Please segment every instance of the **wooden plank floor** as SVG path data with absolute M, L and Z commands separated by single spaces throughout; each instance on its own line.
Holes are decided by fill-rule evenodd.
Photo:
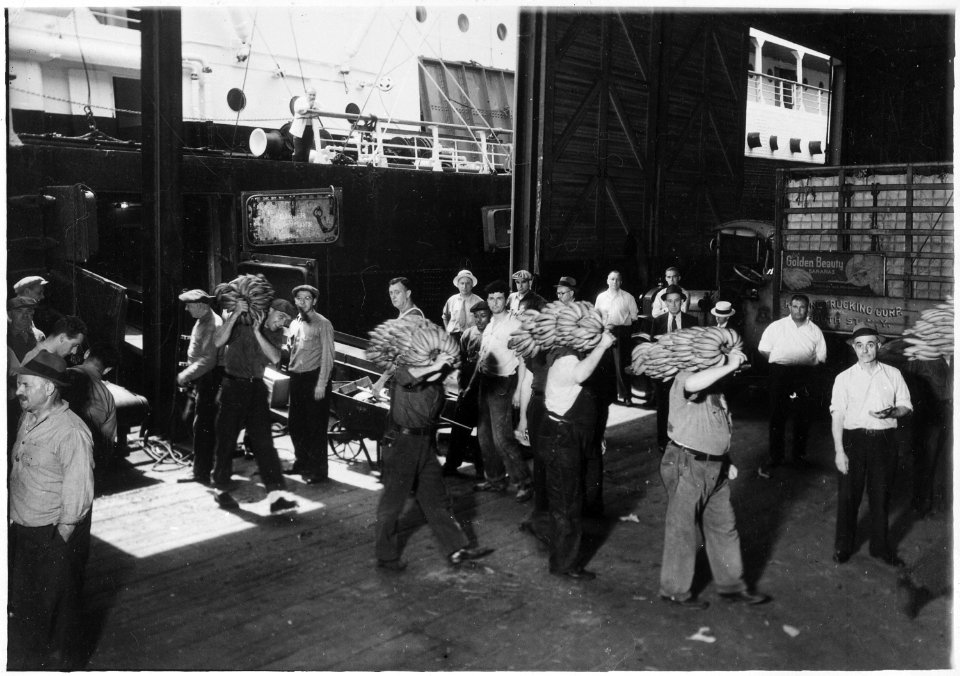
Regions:
M 235 461 L 242 512 L 220 511 L 205 487 L 175 482 L 190 470 L 153 469 L 140 452 L 102 486 L 94 507 L 93 542 L 86 592 L 92 670 L 287 670 L 358 671 L 377 670 L 551 670 L 905 669 L 948 668 L 951 651 L 951 599 L 935 598 L 913 622 L 897 611 L 894 572 L 866 556 L 865 547 L 844 567 L 830 561 L 836 491 L 827 420 L 817 421 L 810 444 L 821 470 L 786 470 L 770 482 L 756 477 L 755 469 L 765 449 L 766 425 L 749 401 L 738 411 L 734 453 L 744 474 L 734 484 L 734 497 L 749 580 L 775 597 L 769 605 L 748 608 L 721 603 L 708 580 L 700 581 L 711 607 L 702 613 L 669 607 L 657 598 L 665 497 L 657 472 L 658 454 L 653 446 L 655 416 L 648 410 L 613 407 L 604 474 L 608 520 L 587 523 L 587 544 L 594 553 L 588 568 L 600 574 L 596 582 L 580 583 L 549 576 L 543 546 L 516 528 L 531 508 L 504 496 L 473 492 L 469 481 L 448 481 L 458 516 L 493 554 L 472 566 L 449 568 L 429 530 L 412 510 L 405 572 L 396 575 L 373 566 L 373 530 L 379 486 L 365 464 L 331 463 L 332 482 L 318 487 L 288 482 L 301 510 L 294 514 L 272 516 L 250 460 Z M 893 518 L 902 556 L 909 562 L 937 543 L 947 542 L 953 521 L 945 516 L 913 522 L 906 511 L 903 475 Z M 288 437 L 276 439 L 285 463 L 292 460 Z M 708 627 L 714 643 L 689 640 L 702 627 Z M 783 626 L 799 629 L 792 638 Z

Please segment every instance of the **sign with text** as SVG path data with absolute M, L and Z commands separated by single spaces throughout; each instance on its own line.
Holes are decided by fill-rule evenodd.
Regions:
M 820 251 L 782 252 L 781 263 L 781 291 L 790 291 L 806 293 L 834 293 L 844 295 L 867 296 L 885 296 L 885 260 L 884 255 L 844 252 Z
M 920 318 L 920 313 L 935 306 L 940 301 L 930 300 L 907 300 L 895 298 L 876 298 L 859 296 L 831 295 L 807 293 L 810 300 L 810 319 L 824 331 L 848 333 L 859 323 L 876 328 L 880 334 L 888 336 L 898 336 Z M 780 294 L 780 316 L 789 315 L 790 294 Z
M 326 189 L 294 191 L 267 191 L 241 194 L 244 235 L 251 246 L 295 244 L 328 244 L 336 242 L 340 235 L 342 190 L 331 187 Z

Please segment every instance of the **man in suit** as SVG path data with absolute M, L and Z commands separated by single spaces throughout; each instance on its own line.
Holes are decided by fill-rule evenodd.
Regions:
M 654 318 L 654 327 L 653 336 L 677 331 L 697 325 L 697 319 L 692 315 L 681 311 L 681 307 L 687 300 L 687 296 L 679 286 L 674 284 L 669 286 L 664 290 L 663 301 L 667 309 L 666 313 Z M 657 441 L 660 452 L 663 453 L 669 440 L 667 426 L 669 411 L 669 395 L 672 379 L 661 381 L 656 381 L 657 418 Z

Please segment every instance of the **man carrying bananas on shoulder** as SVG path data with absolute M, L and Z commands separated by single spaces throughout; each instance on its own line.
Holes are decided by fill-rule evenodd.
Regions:
M 401 560 L 400 517 L 407 499 L 412 492 L 428 523 L 444 549 L 449 563 L 455 565 L 487 555 L 492 549 L 481 549 L 471 545 L 451 510 L 436 452 L 436 427 L 445 399 L 442 377 L 453 365 L 453 357 L 441 351 L 433 361 L 411 366 L 401 364 L 392 372 L 388 441 L 383 453 L 383 491 L 377 508 L 376 537 L 375 547 L 378 567 L 395 572 L 404 570 L 407 564 Z
M 585 384 L 598 366 L 607 350 L 616 340 L 611 331 L 605 330 L 596 346 L 582 360 L 579 352 L 567 347 L 552 350 L 547 357 L 548 367 L 544 397 L 547 414 L 543 421 L 539 436 L 546 472 L 546 490 L 552 529 L 548 537 L 550 549 L 550 573 L 579 580 L 593 580 L 596 574 L 584 569 L 580 552 L 584 498 L 583 468 L 588 462 L 593 449 L 598 409 L 595 392 Z
M 709 604 L 692 596 L 691 592 L 697 555 L 697 531 L 702 531 L 714 581 L 720 596 L 726 601 L 756 605 L 770 600 L 766 595 L 749 591 L 744 581 L 741 551 L 735 516 L 730 500 L 729 480 L 737 478 L 737 469 L 732 463 L 729 455 L 732 421 L 724 394 L 720 388 L 724 380 L 740 369 L 748 359 L 740 349 L 732 349 L 720 365 L 698 371 L 685 370 L 677 374 L 670 389 L 668 443 L 661 461 L 660 475 L 668 497 L 659 593 L 663 600 L 686 608 L 705 609 Z

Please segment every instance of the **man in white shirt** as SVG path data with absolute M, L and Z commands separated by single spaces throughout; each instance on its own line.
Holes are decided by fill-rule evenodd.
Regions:
M 793 456 L 798 465 L 805 465 L 805 447 L 810 415 L 810 392 L 816 373 L 816 366 L 826 361 L 826 343 L 821 329 L 809 319 L 809 298 L 802 294 L 794 294 L 790 301 L 790 315 L 773 322 L 763 331 L 757 350 L 769 361 L 769 459 L 758 469 L 760 476 L 769 478 L 774 468 L 783 462 L 785 454 L 785 428 L 792 407 L 795 411 L 793 430 Z
M 459 343 L 464 331 L 475 324 L 471 308 L 484 300 L 472 292 L 477 283 L 477 278 L 468 270 L 464 269 L 457 273 L 453 280 L 454 285 L 460 292 L 448 298 L 442 310 L 442 317 L 446 331 Z
M 514 435 L 513 420 L 513 409 L 520 406 L 520 384 L 524 379 L 526 368 L 524 363 L 508 345 L 511 333 L 520 328 L 520 321 L 506 311 L 506 299 L 509 288 L 504 281 L 497 280 L 484 287 L 492 319 L 482 334 L 478 362 L 479 401 L 478 436 L 487 480 L 475 486 L 476 490 L 505 492 L 507 484 L 507 474 L 518 486 L 516 500 L 523 503 L 533 496 L 531 475 L 519 443 Z
M 595 306 L 602 316 L 604 322 L 617 340 L 612 349 L 618 397 L 620 402 L 629 406 L 632 400 L 631 385 L 623 369 L 630 363 L 631 337 L 633 323 L 637 320 L 639 312 L 636 300 L 632 294 L 622 290 L 622 274 L 614 269 L 608 274 L 607 281 L 608 288 L 597 296 Z
M 830 406 L 836 466 L 840 474 L 838 488 L 838 512 L 836 527 L 834 561 L 841 564 L 847 561 L 856 548 L 856 528 L 861 497 L 865 486 L 869 501 L 870 519 L 870 555 L 892 565 L 902 564 L 888 541 L 888 505 L 897 467 L 897 446 L 893 435 L 898 420 L 913 411 L 910 395 L 900 370 L 877 361 L 877 355 L 882 339 L 874 328 L 861 324 L 855 327 L 848 342 L 856 354 L 858 362 L 835 378 Z
M 671 266 L 666 269 L 664 274 L 665 286 L 655 296 L 652 303 L 651 317 L 655 318 L 668 312 L 668 308 L 664 300 L 667 288 L 671 286 L 678 286 L 685 297 L 679 310 L 683 313 L 687 313 L 689 309 L 689 297 L 685 290 L 680 285 L 681 274 L 678 268 Z
M 316 140 L 320 138 L 319 111 L 315 109 L 316 91 L 312 86 L 305 90 L 304 95 L 297 98 L 294 103 L 294 117 L 291 123 L 290 132 L 294 139 L 294 145 L 293 162 L 310 162 L 309 153 L 314 147 Z

